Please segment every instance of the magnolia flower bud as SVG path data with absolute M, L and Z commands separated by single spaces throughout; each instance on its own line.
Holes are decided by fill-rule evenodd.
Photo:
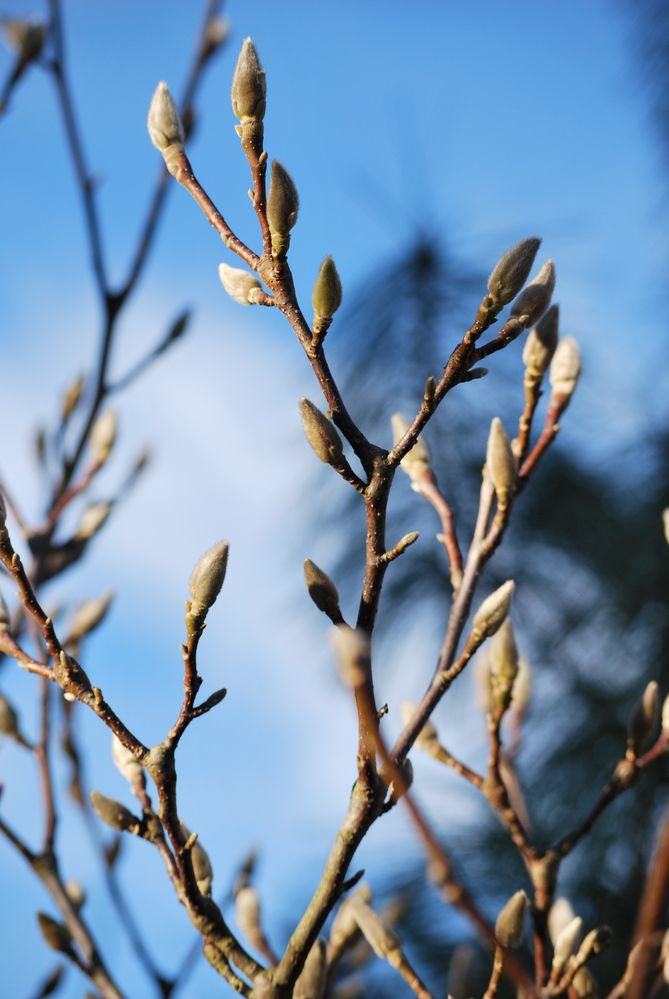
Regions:
M 231 97 L 233 113 L 241 121 L 257 119 L 262 120 L 265 114 L 266 106 L 266 85 L 265 74 L 260 63 L 256 50 L 250 37 L 247 37 L 242 44 L 233 75 L 231 90 Z
M 360 932 L 354 913 L 356 904 L 361 901 L 369 904 L 372 899 L 371 887 L 364 882 L 356 891 L 346 897 L 341 903 L 335 914 L 330 933 L 329 948 L 333 958 L 338 957 Z
M 514 303 L 511 310 L 511 317 L 519 320 L 525 328 L 537 322 L 543 315 L 549 307 L 555 284 L 555 270 L 553 262 L 549 260 L 542 267 L 537 275 L 523 290 Z
M 225 290 L 233 300 L 242 305 L 256 304 L 259 296 L 263 295 L 261 284 L 252 272 L 220 263 L 218 270 L 220 280 Z
M 521 242 L 506 252 L 498 261 L 488 279 L 488 289 L 497 309 L 499 309 L 513 300 L 522 288 L 528 277 L 541 242 L 540 238 L 532 237 Z
M 559 306 L 555 303 L 548 310 L 536 326 L 530 331 L 524 347 L 522 358 L 527 370 L 528 375 L 535 378 L 541 378 L 549 367 L 558 343 L 558 332 Z
M 342 620 L 338 591 L 333 581 L 312 560 L 304 559 L 304 577 L 309 594 L 314 604 L 336 624 Z
M 70 384 L 66 390 L 63 401 L 61 415 L 62 422 L 66 423 L 76 408 L 80 401 L 85 381 L 84 376 L 79 376 Z
M 487 445 L 486 464 L 500 506 L 506 506 L 516 481 L 516 464 L 508 437 L 499 418 L 495 417 L 492 421 Z
M 511 579 L 503 584 L 483 601 L 474 616 L 472 628 L 472 638 L 480 644 L 484 639 L 493 636 L 508 615 L 515 584 Z
M 583 921 L 580 917 L 575 917 L 564 926 L 556 936 L 554 946 L 554 955 L 552 965 L 552 969 L 557 972 L 561 971 L 568 960 L 576 950 L 582 929 Z
M 661 726 L 664 733 L 669 732 L 669 695 L 664 700 L 662 707 L 661 720 Z
M 4 695 L 0 694 L 0 733 L 11 736 L 18 736 L 18 717 L 14 708 Z
M 389 954 L 400 948 L 400 941 L 396 934 L 386 926 L 384 922 L 372 908 L 361 900 L 357 900 L 352 908 L 353 915 L 363 935 L 378 958 L 387 958 Z
M 430 752 L 438 743 L 438 733 L 436 728 L 432 722 L 427 720 L 421 729 L 414 743 L 416 747 L 425 751 Z M 401 706 L 401 715 L 403 724 L 407 725 L 414 716 L 417 710 L 417 705 L 409 701 L 404 701 Z
M 326 942 L 322 939 L 318 939 L 308 953 L 303 969 L 294 986 L 293 999 L 323 999 L 325 992 L 327 965 L 326 960 Z
M 495 927 L 495 936 L 498 942 L 504 947 L 511 949 L 517 948 L 521 943 L 523 934 L 525 913 L 527 904 L 527 897 L 524 891 L 517 891 L 509 900 L 499 914 Z
M 508 708 L 518 670 L 518 655 L 511 620 L 507 617 L 491 640 L 488 653 L 491 698 L 494 706 L 504 711 Z
M 76 879 L 71 879 L 64 885 L 66 894 L 71 903 L 76 910 L 80 910 L 84 905 L 86 901 L 86 893 L 81 883 Z
M 112 759 L 114 764 L 124 778 L 125 778 L 131 786 L 142 774 L 142 766 L 130 750 L 126 748 L 116 736 L 112 734 Z
M 608 947 L 613 937 L 613 931 L 607 926 L 601 926 L 592 930 L 587 934 L 578 951 L 577 960 L 583 963 L 587 962 L 591 957 L 599 954 Z
M 344 462 L 343 445 L 338 433 L 332 422 L 307 398 L 302 398 L 299 403 L 303 427 L 307 439 L 317 457 L 325 463 L 335 466 Z
M 572 988 L 578 999 L 599 999 L 599 990 L 596 981 L 591 973 L 586 967 L 582 967 L 575 975 L 572 982 Z
M 181 828 L 189 846 L 195 879 L 199 890 L 204 896 L 210 896 L 212 887 L 213 877 L 213 870 L 207 853 L 201 844 L 196 834 L 191 834 L 187 827 L 181 822 Z
M 213 17 L 208 22 L 205 29 L 203 40 L 203 47 L 207 54 L 212 55 L 227 39 L 230 33 L 230 23 L 226 18 L 220 17 Z
M 272 253 L 276 256 L 285 256 L 290 244 L 290 231 L 294 226 L 297 220 L 299 204 L 297 190 L 292 179 L 286 170 L 277 160 L 272 163 L 271 179 L 267 201 L 267 219 L 270 231 L 272 246 Z
M 369 635 L 360 629 L 353 629 L 346 625 L 341 625 L 331 630 L 330 635 L 331 641 L 338 663 L 341 678 L 346 685 L 353 688 L 361 687 L 366 681 L 370 670 L 370 644 Z
M 419 435 L 414 445 L 400 461 L 400 466 L 412 480 L 424 474 L 429 468 L 430 455 L 429 450 L 423 438 Z M 391 424 L 393 436 L 393 444 L 397 445 L 409 429 L 409 422 L 399 413 L 394 413 L 391 418 Z
M 91 804 L 98 818 L 113 829 L 120 831 L 136 831 L 140 825 L 140 820 L 129 811 L 125 806 L 111 798 L 106 797 L 96 790 L 91 790 L 90 795 Z
M 573 908 L 567 899 L 563 897 L 558 897 L 551 907 L 548 917 L 548 922 L 549 934 L 554 944 L 554 946 L 561 931 L 576 918 Z
M 91 452 L 97 464 L 103 464 L 109 456 L 115 443 L 117 432 L 117 416 L 115 410 L 111 409 L 101 415 L 95 422 L 91 430 L 90 443 Z
M 148 112 L 147 125 L 150 138 L 154 146 L 162 153 L 171 145 L 183 146 L 184 132 L 177 108 L 168 86 L 162 80 L 155 89 Z
M 641 698 L 630 715 L 628 726 L 628 747 L 635 755 L 639 752 L 654 733 L 658 723 L 659 711 L 659 690 L 657 682 L 651 681 L 646 687 Z
M 341 305 L 343 295 L 341 281 L 332 257 L 328 256 L 323 261 L 313 288 L 312 299 L 313 308 L 316 316 L 323 319 L 330 319 Z
M 218 596 L 222 587 L 226 573 L 229 549 L 229 544 L 225 541 L 220 541 L 207 550 L 197 563 L 191 574 L 189 582 L 189 590 L 193 611 L 198 612 L 206 611 L 212 607 Z
M 104 620 L 114 596 L 113 591 L 107 591 L 103 596 L 95 600 L 86 601 L 78 608 L 73 617 L 70 625 L 69 634 L 70 641 L 76 641 L 91 633 Z
M 110 502 L 103 502 L 90 505 L 84 510 L 76 535 L 80 539 L 88 539 L 92 537 L 100 531 L 106 522 L 111 512 L 113 504 Z
M 550 382 L 554 395 L 560 395 L 569 396 L 573 393 L 579 378 L 581 365 L 579 348 L 575 339 L 571 337 L 566 337 L 559 342 L 550 368 Z
M 529 661 L 525 657 L 521 656 L 519 658 L 518 670 L 512 691 L 512 706 L 518 712 L 522 713 L 526 708 L 530 698 L 531 690 L 531 669 Z
M 235 915 L 237 924 L 240 930 L 249 940 L 253 940 L 262 932 L 260 920 L 260 901 L 256 889 L 251 886 L 247 886 L 240 889 L 235 898 Z
M 51 949 L 58 952 L 67 953 L 71 951 L 72 938 L 66 927 L 49 916 L 42 912 L 37 912 L 37 918 L 40 931 L 44 940 Z

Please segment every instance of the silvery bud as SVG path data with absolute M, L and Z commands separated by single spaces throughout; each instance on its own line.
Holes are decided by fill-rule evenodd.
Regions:
M 341 625 L 332 629 L 330 633 L 331 642 L 336 656 L 341 678 L 346 685 L 352 688 L 361 687 L 367 680 L 371 666 L 370 658 L 371 654 L 369 635 L 361 629 L 353 629 L 346 625 Z
M 522 940 L 527 899 L 525 892 L 521 890 L 515 893 L 509 900 L 499 914 L 495 927 L 495 937 L 502 946 L 513 950 L 519 946 Z
M 564 926 L 556 936 L 554 946 L 554 955 L 552 965 L 552 970 L 560 972 L 568 960 L 575 953 L 581 935 L 583 920 L 579 917 L 575 917 Z
M 575 975 L 572 984 L 572 988 L 578 999 L 599 999 L 599 990 L 595 979 L 590 971 L 583 966 Z
M 554 395 L 570 396 L 574 391 L 579 377 L 581 368 L 580 351 L 576 340 L 571 337 L 566 337 L 559 342 L 550 369 L 550 382 Z
M 290 232 L 297 220 L 299 205 L 298 193 L 293 180 L 283 166 L 277 161 L 273 161 L 272 166 L 270 186 L 267 198 L 267 219 L 271 235 L 272 251 L 275 256 L 285 256 L 290 244 Z
M 507 617 L 491 640 L 488 652 L 490 691 L 492 701 L 494 706 L 504 711 L 508 708 L 511 699 L 514 683 L 517 675 L 519 659 L 511 620 Z
M 16 711 L 8 700 L 4 695 L 0 694 L 0 733 L 11 736 L 18 736 L 18 717 Z
M 309 559 L 304 560 L 304 578 L 310 596 L 317 608 L 327 615 L 335 624 L 340 622 L 342 618 L 339 602 L 339 597 L 337 589 L 331 578 L 313 562 Z
M 558 897 L 551 907 L 548 917 L 548 924 L 549 934 L 554 944 L 556 943 L 558 936 L 563 929 L 576 918 L 574 911 L 569 901 L 563 897 Z
M 327 973 L 326 952 L 326 942 L 319 938 L 309 951 L 302 971 L 295 984 L 293 995 L 293 999 L 324 999 Z
M 192 603 L 192 611 L 197 612 L 206 611 L 212 607 L 220 592 L 225 578 L 229 551 L 229 544 L 225 541 L 220 541 L 207 550 L 197 563 L 191 574 L 189 581 L 189 592 Z
M 100 531 L 106 522 L 111 512 L 113 504 L 110 502 L 103 502 L 90 505 L 84 510 L 76 535 L 79 539 L 88 539 L 92 537 Z
M 406 473 L 412 479 L 425 473 L 429 468 L 430 455 L 429 450 L 423 438 L 419 435 L 414 445 L 400 461 L 400 466 Z M 391 423 L 393 438 L 393 444 L 397 445 L 403 438 L 409 429 L 410 423 L 399 413 L 394 413 L 391 418 Z
M 361 901 L 357 901 L 352 908 L 354 917 L 363 935 L 378 958 L 387 958 L 389 954 L 400 949 L 400 941 L 396 934 L 386 926 L 384 922 L 370 906 Z
M 318 318 L 330 319 L 339 308 L 342 302 L 343 292 L 340 278 L 332 256 L 328 256 L 324 259 L 315 282 L 312 295 L 312 302 L 315 314 Z
M 261 283 L 252 272 L 220 263 L 218 270 L 220 280 L 225 290 L 232 299 L 242 305 L 256 304 L 259 297 L 263 296 Z
M 111 409 L 101 415 L 95 422 L 91 431 L 90 442 L 91 451 L 97 464 L 103 464 L 108 458 L 114 445 L 117 434 L 117 415 L 115 410 Z
M 203 48 L 208 55 L 212 55 L 227 39 L 230 33 L 230 23 L 227 19 L 220 17 L 213 17 L 208 22 L 204 33 L 203 44 Z
M 93 789 L 90 793 L 91 804 L 98 818 L 113 829 L 120 831 L 135 831 L 140 825 L 140 820 L 129 811 L 125 806 Z
M 162 153 L 170 146 L 182 146 L 184 141 L 184 132 L 177 108 L 168 86 L 162 80 L 155 89 L 148 112 L 147 125 L 150 138 L 154 146 Z
M 142 774 L 142 766 L 130 750 L 126 748 L 116 736 L 112 734 L 112 759 L 114 764 L 124 778 L 125 778 L 131 786 Z
M 360 931 L 354 913 L 356 904 L 361 901 L 369 904 L 372 899 L 371 887 L 364 882 L 354 893 L 348 895 L 341 903 L 335 914 L 330 933 L 329 944 L 333 959 L 339 956 L 347 946 Z
M 251 886 L 247 886 L 240 889 L 235 898 L 235 915 L 237 924 L 242 933 L 251 941 L 261 933 L 260 914 L 260 901 L 256 889 Z
M 538 322 L 549 307 L 555 284 L 555 270 L 553 262 L 549 260 L 542 267 L 536 276 L 522 291 L 511 308 L 511 317 L 519 320 L 525 328 Z
M 636 755 L 653 735 L 657 727 L 659 715 L 659 690 L 657 682 L 653 681 L 647 685 L 641 698 L 630 715 L 628 726 L 628 745 L 632 752 Z
M 526 341 L 523 352 L 522 359 L 526 367 L 528 375 L 535 378 L 542 378 L 549 366 L 557 348 L 558 336 L 559 306 L 555 303 L 548 310 L 536 326 L 531 329 Z
M 472 627 L 472 637 L 480 644 L 484 639 L 493 636 L 508 615 L 515 584 L 510 580 L 503 584 L 485 599 L 474 616 Z
M 427 720 L 421 729 L 414 743 L 416 747 L 430 753 L 439 742 L 437 729 L 431 721 Z M 401 716 L 403 724 L 407 725 L 415 715 L 417 709 L 417 705 L 409 701 L 404 701 L 401 706 Z
M 515 484 L 516 478 L 516 464 L 509 439 L 499 418 L 495 417 L 492 421 L 487 445 L 486 458 L 486 465 L 500 506 L 506 506 Z
M 250 37 L 247 37 L 242 44 L 233 75 L 231 90 L 231 101 L 234 115 L 241 121 L 257 119 L 263 120 L 266 108 L 266 85 L 265 74 L 260 63 L 256 50 Z
M 344 462 L 343 445 L 341 439 L 333 423 L 307 398 L 301 398 L 299 405 L 303 428 L 308 441 L 317 457 L 325 463 L 336 466 Z
M 38 912 L 37 917 L 39 928 L 43 938 L 47 944 L 52 950 L 63 953 L 71 953 L 71 948 L 72 938 L 69 932 L 65 926 L 43 912 Z
M 512 301 L 521 290 L 528 277 L 541 242 L 540 238 L 532 237 L 521 242 L 506 252 L 498 261 L 488 279 L 488 290 L 498 309 Z
M 113 591 L 107 591 L 103 596 L 95 600 L 88 600 L 80 606 L 75 613 L 70 624 L 69 637 L 70 641 L 76 641 L 91 633 L 104 620 L 114 596 Z

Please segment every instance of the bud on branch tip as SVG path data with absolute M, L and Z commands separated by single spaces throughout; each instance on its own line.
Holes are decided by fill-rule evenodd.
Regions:
M 512 301 L 521 290 L 528 277 L 541 242 L 538 237 L 531 237 L 514 246 L 503 255 L 495 266 L 488 280 L 488 290 L 498 310 Z
M 177 108 L 168 86 L 165 82 L 161 81 L 154 92 L 150 106 L 147 121 L 148 132 L 152 143 L 162 154 L 172 145 L 183 146 L 184 132 Z
M 220 541 L 209 549 L 200 559 L 193 570 L 189 582 L 189 590 L 193 611 L 207 611 L 215 602 L 222 587 L 226 574 L 229 548 L 229 544 L 225 541 Z
M 243 122 L 249 120 L 262 120 L 265 114 L 266 102 L 266 85 L 265 74 L 260 63 L 256 50 L 249 36 L 243 42 L 234 71 L 231 89 L 231 97 L 233 112 L 238 119 Z

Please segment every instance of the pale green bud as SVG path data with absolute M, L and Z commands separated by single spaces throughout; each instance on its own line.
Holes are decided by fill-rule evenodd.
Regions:
M 491 640 L 488 650 L 490 692 L 493 704 L 504 711 L 508 708 L 511 698 L 514 684 L 518 671 L 519 659 L 511 620 L 507 617 Z
M 299 404 L 303 428 L 308 441 L 314 452 L 322 462 L 332 465 L 340 465 L 344 460 L 343 445 L 338 433 L 332 422 L 308 399 L 302 398 Z
M 263 294 L 261 283 L 252 272 L 220 263 L 218 270 L 220 280 L 225 290 L 232 299 L 242 305 L 256 304 L 258 300 Z
M 512 306 L 510 314 L 512 318 L 518 319 L 525 328 L 538 322 L 549 307 L 555 284 L 555 268 L 553 263 L 550 259 L 542 267 L 536 276 L 522 291 Z
M 495 927 L 495 937 L 502 946 L 511 949 L 515 949 L 520 945 L 523 935 L 525 914 L 527 903 L 527 897 L 524 891 L 517 891 L 509 900 L 499 914 Z
M 103 596 L 95 600 L 88 600 L 80 606 L 75 613 L 70 624 L 69 635 L 70 640 L 76 641 L 91 633 L 104 620 L 114 596 L 113 591 L 107 591 Z
M 184 141 L 184 132 L 177 108 L 168 86 L 165 82 L 161 81 L 154 92 L 150 106 L 147 121 L 148 132 L 153 145 L 162 153 L 171 146 L 182 146 Z
M 200 559 L 193 570 L 189 582 L 189 591 L 194 611 L 208 610 L 215 602 L 222 587 L 226 574 L 229 549 L 229 544 L 225 541 L 220 541 L 211 547 Z
M 293 999 L 324 999 L 327 973 L 326 952 L 326 942 L 322 939 L 318 939 L 308 953 L 303 969 L 294 986 Z
M 95 422 L 91 430 L 90 447 L 92 454 L 96 463 L 101 464 L 107 460 L 113 448 L 117 434 L 117 415 L 115 410 L 111 409 L 101 415 Z
M 548 310 L 539 322 L 529 333 L 524 348 L 522 358 L 527 370 L 528 375 L 535 378 L 542 378 L 549 366 L 557 348 L 558 338 L 559 306 L 555 303 Z
M 140 820 L 129 811 L 125 806 L 93 789 L 90 793 L 91 804 L 98 818 L 113 829 L 120 831 L 136 831 L 140 825 Z
M 521 290 L 528 277 L 541 242 L 540 238 L 532 237 L 521 242 L 509 250 L 503 255 L 495 266 L 488 280 L 488 290 L 498 309 L 512 301 Z
M 272 251 L 275 256 L 285 256 L 290 244 L 290 232 L 296 223 L 298 215 L 299 201 L 297 190 L 291 177 L 282 165 L 277 161 L 273 161 L 272 165 L 270 186 L 267 198 L 267 219 L 271 235 Z
M 500 506 L 506 506 L 515 485 L 516 477 L 516 464 L 509 439 L 499 418 L 495 417 L 492 421 L 487 445 L 486 460 L 487 469 L 489 474 Z
M 560 340 L 550 367 L 550 382 L 554 395 L 570 396 L 575 389 L 580 374 L 581 366 L 580 351 L 576 340 L 570 336 Z
M 474 616 L 472 627 L 472 637 L 479 642 L 495 634 L 508 614 L 515 586 L 514 581 L 510 580 L 503 584 L 485 599 Z
M 266 85 L 265 74 L 260 63 L 256 50 L 250 37 L 247 37 L 242 44 L 233 75 L 231 90 L 231 101 L 234 115 L 241 121 L 264 118 L 266 107 Z
M 659 690 L 657 682 L 651 681 L 646 687 L 641 698 L 630 715 L 628 726 L 628 745 L 634 754 L 638 753 L 653 735 L 657 727 L 659 714 Z
M 304 560 L 304 578 L 310 596 L 317 608 L 327 615 L 335 624 L 340 622 L 342 618 L 339 602 L 339 595 L 335 584 L 325 572 L 309 559 Z
M 315 282 L 312 295 L 312 303 L 316 316 L 323 319 L 330 319 L 339 308 L 342 302 L 343 292 L 340 278 L 332 256 L 328 256 L 324 259 Z

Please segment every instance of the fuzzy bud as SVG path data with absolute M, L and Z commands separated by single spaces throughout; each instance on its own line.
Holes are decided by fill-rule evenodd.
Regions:
M 18 736 L 18 717 L 14 708 L 4 695 L 0 694 L 0 733 L 13 737 Z
M 509 900 L 499 914 L 495 927 L 495 936 L 499 943 L 504 947 L 511 949 L 517 948 L 521 943 L 523 934 L 525 914 L 527 903 L 527 897 L 524 891 L 517 891 Z
M 308 592 L 314 604 L 336 624 L 342 620 L 338 592 L 334 583 L 327 574 L 308 558 L 304 560 L 304 577 Z
M 242 44 L 233 75 L 231 90 L 231 97 L 233 113 L 240 121 L 251 120 L 262 120 L 265 114 L 266 106 L 266 85 L 265 74 L 260 63 L 257 52 L 250 37 L 247 37 Z
M 513 300 L 521 290 L 528 277 L 541 242 L 540 238 L 532 237 L 521 242 L 506 252 L 498 261 L 488 279 L 488 290 L 498 310 Z
M 602 926 L 594 929 L 589 932 L 584 939 L 579 949 L 577 956 L 579 963 L 584 963 L 588 961 L 590 957 L 598 955 L 609 946 L 613 937 L 613 931 L 607 926 Z
M 229 549 L 228 541 L 220 541 L 207 550 L 197 563 L 191 574 L 189 582 L 189 591 L 192 604 L 191 610 L 196 613 L 205 612 L 211 608 L 218 597 L 224 581 L 226 573 Z
M 90 505 L 84 510 L 76 535 L 80 539 L 90 539 L 100 531 L 106 522 L 111 512 L 113 504 L 110 502 L 103 502 Z
M 412 480 L 421 477 L 429 468 L 430 455 L 429 450 L 423 438 L 419 435 L 414 445 L 400 461 L 400 466 Z M 394 413 L 391 418 L 391 423 L 394 447 L 403 438 L 409 429 L 409 422 L 399 413 Z
M 485 639 L 494 635 L 508 615 L 515 584 L 511 579 L 503 584 L 485 599 L 474 616 L 472 627 L 472 638 L 479 644 Z
M 303 969 L 294 986 L 293 999 L 323 999 L 325 992 L 327 967 L 326 958 L 326 942 L 322 939 L 318 939 L 308 953 Z
M 187 842 L 187 846 L 190 851 L 195 879 L 199 890 L 205 896 L 210 896 L 212 887 L 213 877 L 213 869 L 207 853 L 196 834 L 191 834 L 187 827 L 182 823 L 181 828 Z
M 219 278 L 225 290 L 234 301 L 242 305 L 256 304 L 259 296 L 263 294 L 260 282 L 251 272 L 222 263 L 218 267 Z
M 95 422 L 91 430 L 90 443 L 91 451 L 96 464 L 101 465 L 108 459 L 114 445 L 117 434 L 117 416 L 115 410 L 111 409 L 101 415 Z
M 151 101 L 147 121 L 148 132 L 152 143 L 163 155 L 170 146 L 183 147 L 184 132 L 177 108 L 168 86 L 165 82 L 161 81 L 156 88 Z
M 70 933 L 65 926 L 51 917 L 44 913 L 38 912 L 37 917 L 39 928 L 43 938 L 47 944 L 52 950 L 63 953 L 70 953 L 72 940 Z
M 577 999 L 599 999 L 599 990 L 595 979 L 590 971 L 583 966 L 575 975 L 572 984 L 572 989 Z
M 554 946 L 561 931 L 576 918 L 574 911 L 568 899 L 559 896 L 554 902 L 549 912 L 548 919 L 548 927 L 550 937 Z
M 344 462 L 343 447 L 341 439 L 333 423 L 307 398 L 301 398 L 299 405 L 303 428 L 308 441 L 317 457 L 325 463 L 336 466 Z
M 243 934 L 250 940 L 257 938 L 262 933 L 260 921 L 260 901 L 256 889 L 251 886 L 247 886 L 240 889 L 236 896 L 235 903 L 235 913 L 237 925 Z
M 91 790 L 90 795 L 91 803 L 96 814 L 105 824 L 118 831 L 136 831 L 140 824 L 140 820 L 129 811 L 125 806 L 111 798 L 106 797 L 96 790 Z
M 331 319 L 342 303 L 343 292 L 340 278 L 332 256 L 328 256 L 324 259 L 315 282 L 312 295 L 312 303 L 316 317 L 323 319 Z
M 516 477 L 516 464 L 508 437 L 499 418 L 495 417 L 492 421 L 487 445 L 486 460 L 487 469 L 493 484 L 499 505 L 505 507 L 514 488 Z
M 556 936 L 554 946 L 554 955 L 552 965 L 552 970 L 559 973 L 576 950 L 582 931 L 583 920 L 579 917 L 575 917 L 564 926 Z
M 276 256 L 283 257 L 287 253 L 290 242 L 290 232 L 297 220 L 299 205 L 298 193 L 293 180 L 283 166 L 277 161 L 273 161 L 269 191 L 267 198 L 267 219 L 270 231 L 272 247 L 272 253 Z
M 651 681 L 646 687 L 641 698 L 630 715 L 628 726 L 628 747 L 635 756 L 653 735 L 658 725 L 659 711 L 659 690 L 657 682 Z
M 541 378 L 548 369 L 557 347 L 558 339 L 559 306 L 555 303 L 548 310 L 536 326 L 530 331 L 524 347 L 522 358 L 527 370 L 527 375 L 533 378 Z
M 107 613 L 114 596 L 113 591 L 107 591 L 103 596 L 95 600 L 86 601 L 78 608 L 73 617 L 70 625 L 69 634 L 70 641 L 77 641 L 89 634 L 100 625 Z
M 420 731 L 414 743 L 416 747 L 424 751 L 431 752 L 438 743 L 438 733 L 436 728 L 432 722 L 427 720 Z M 401 706 L 401 715 L 403 724 L 407 725 L 414 716 L 417 710 L 417 705 L 409 701 L 404 701 Z
M 337 958 L 359 933 L 359 929 L 354 913 L 355 907 L 358 902 L 370 903 L 372 899 L 372 893 L 369 885 L 365 882 L 354 893 L 350 894 L 341 902 L 332 922 L 329 941 L 329 948 L 333 961 Z
M 511 620 L 507 617 L 491 640 L 488 658 L 489 665 L 490 693 L 493 705 L 503 712 L 508 708 L 511 698 L 514 684 L 518 671 L 518 654 Z
M 555 270 L 553 262 L 549 260 L 542 267 L 534 279 L 525 287 L 514 303 L 511 310 L 511 317 L 517 319 L 526 328 L 538 322 L 549 307 L 555 284 Z
M 113 763 L 121 774 L 128 782 L 132 786 L 142 773 L 142 766 L 129 749 L 127 749 L 115 735 L 112 735 L 112 747 L 111 752 Z
M 384 922 L 370 906 L 358 899 L 352 908 L 354 917 L 363 935 L 378 958 L 384 959 L 400 948 L 400 941 L 396 934 L 386 926 Z
M 520 713 L 524 712 L 530 700 L 532 680 L 530 663 L 525 657 L 519 656 L 518 670 L 512 691 L 512 705 L 515 710 Z
M 342 625 L 331 630 L 331 641 L 337 660 L 341 678 L 346 685 L 352 688 L 361 687 L 367 680 L 371 666 L 370 661 L 370 643 L 368 634 L 360 629 L 353 629 L 346 625 Z
M 554 395 L 572 396 L 577 384 L 581 368 L 580 351 L 576 340 L 571 337 L 566 337 L 559 342 L 550 367 L 550 382 Z

